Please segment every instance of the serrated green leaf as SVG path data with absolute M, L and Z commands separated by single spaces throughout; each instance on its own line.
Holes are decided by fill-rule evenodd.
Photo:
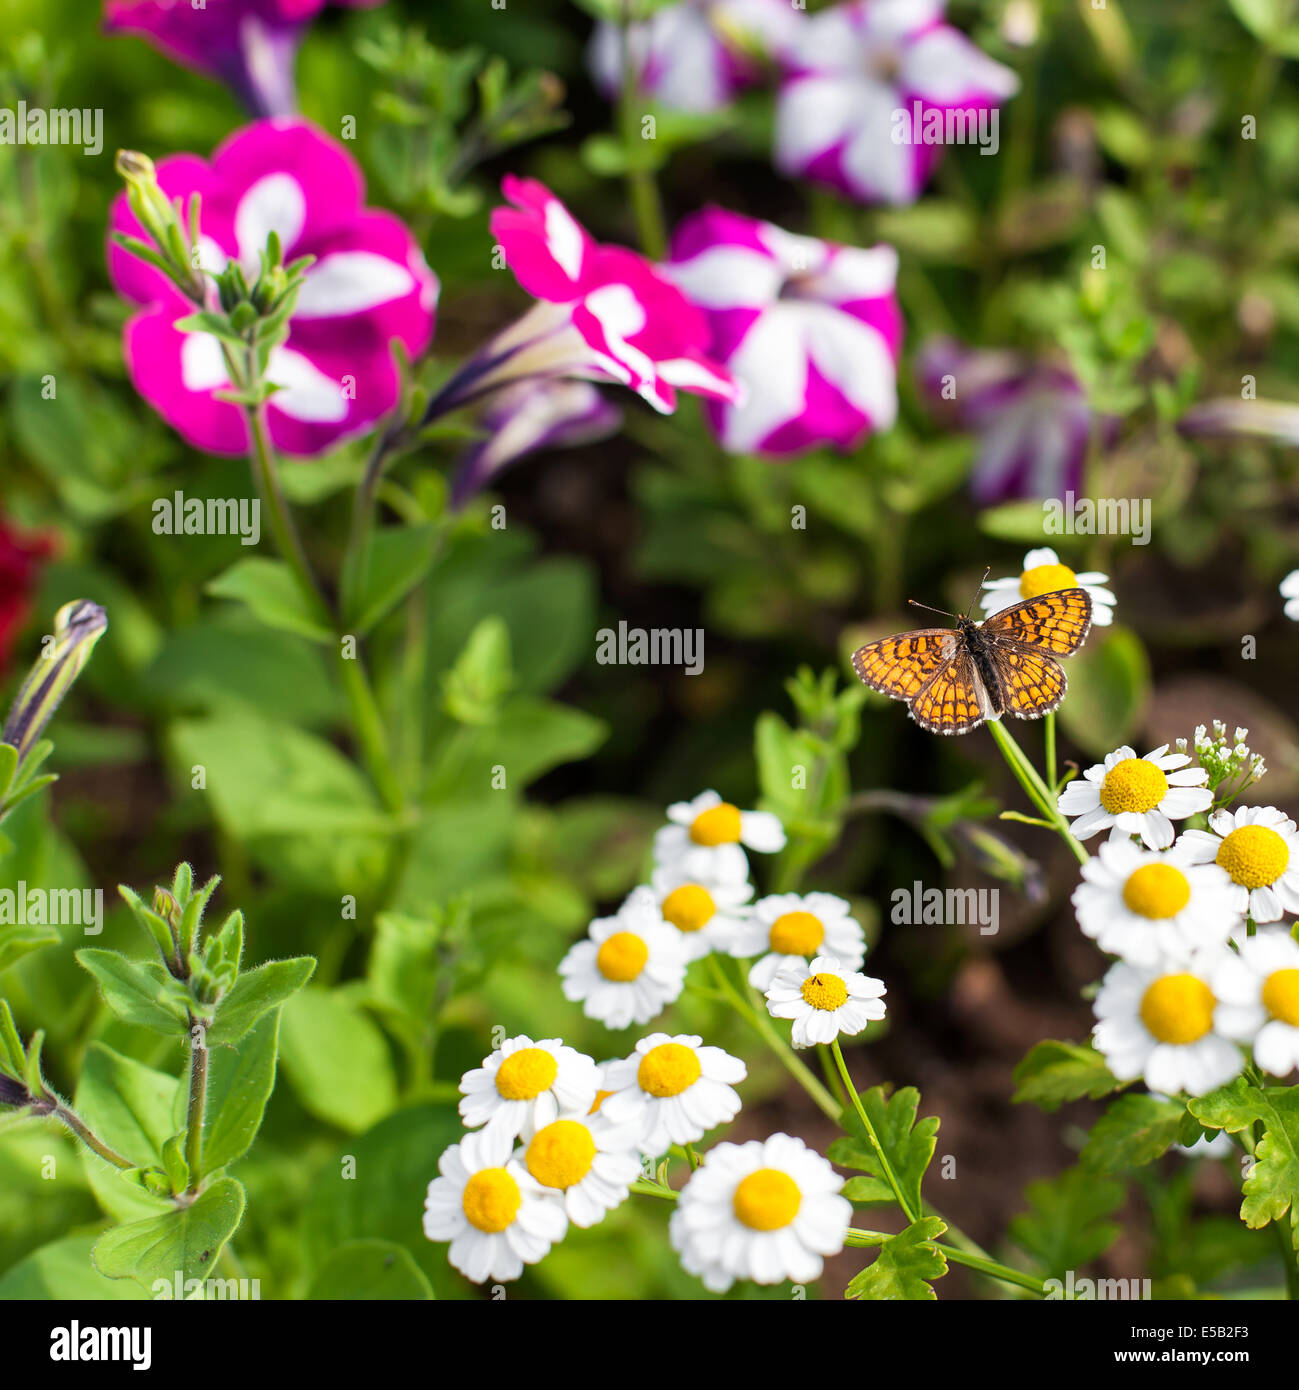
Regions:
M 1250 1126 L 1260 1115 L 1260 1108 L 1263 1103 L 1263 1094 L 1243 1077 L 1238 1077 L 1229 1084 L 1203 1096 L 1190 1100 L 1187 1107 L 1190 1113 L 1207 1128 L 1222 1130 L 1230 1134 L 1238 1132 Z
M 214 1183 L 187 1206 L 108 1230 L 96 1244 L 93 1253 L 94 1266 L 108 1278 L 131 1278 L 148 1290 L 159 1280 L 173 1285 L 178 1274 L 183 1281 L 205 1278 L 213 1271 L 220 1253 L 239 1225 L 245 1206 L 244 1188 L 236 1180 L 226 1177 Z
M 1292 1247 L 1299 1253 L 1299 1087 L 1269 1087 L 1261 1091 L 1239 1078 L 1229 1086 L 1189 1104 L 1190 1110 L 1204 1126 L 1236 1133 L 1260 1121 L 1264 1127 L 1254 1146 L 1254 1161 L 1243 1184 L 1244 1199 L 1239 1214 L 1247 1226 L 1256 1229 L 1283 1218 L 1289 1211 Z
M 215 1019 L 207 1034 L 209 1048 L 240 1040 L 268 1011 L 281 1005 L 305 986 L 314 971 L 316 963 L 313 957 L 298 957 L 285 960 L 269 962 L 241 975 L 231 992 L 220 1002 Z
M 143 964 L 131 961 L 114 952 L 88 948 L 76 952 L 76 959 L 95 978 L 106 1004 L 124 1022 L 171 1035 L 182 1035 L 188 1031 L 188 1015 L 184 1005 L 177 996 L 176 982 L 156 963 Z
M 933 1243 L 947 1228 L 938 1217 L 924 1217 L 884 1243 L 874 1261 L 850 1280 L 845 1296 L 858 1299 L 923 1301 L 937 1299 L 931 1282 L 947 1274 L 947 1261 L 942 1251 Z
M 1153 1162 L 1176 1143 L 1187 1111 L 1184 1102 L 1164 1099 L 1148 1094 L 1130 1094 L 1118 1098 L 1092 1128 L 1081 1155 L 1082 1166 L 1096 1172 L 1114 1173 Z
M 933 1116 L 916 1121 L 920 1094 L 914 1087 L 902 1088 L 889 1098 L 886 1086 L 876 1086 L 861 1095 L 861 1100 L 899 1185 L 913 1212 L 922 1211 L 921 1182 L 934 1152 L 939 1119 Z M 842 1125 L 851 1137 L 835 1141 L 827 1151 L 832 1161 L 840 1165 L 862 1170 L 886 1182 L 882 1165 L 855 1111 L 844 1112 Z
M 1044 1277 L 1063 1277 L 1070 1269 L 1077 1271 L 1106 1250 L 1118 1237 L 1121 1227 L 1107 1219 L 1124 1201 L 1124 1184 L 1074 1167 L 1054 1178 L 1029 1184 L 1025 1194 L 1031 1210 L 1012 1219 L 1009 1229 L 1010 1238 L 1031 1256 Z
M 1035 1045 L 1015 1069 L 1014 1078 L 1017 1088 L 1012 1099 L 1017 1102 L 1032 1102 L 1049 1113 L 1064 1103 L 1084 1098 L 1098 1099 L 1129 1083 L 1118 1082 L 1110 1073 L 1101 1054 L 1090 1045 L 1046 1040 Z

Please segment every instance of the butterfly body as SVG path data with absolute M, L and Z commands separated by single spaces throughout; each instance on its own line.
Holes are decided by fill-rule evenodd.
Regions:
M 957 618 L 957 627 L 922 629 L 868 644 L 853 654 L 853 668 L 867 686 L 908 703 L 910 716 L 927 731 L 958 736 L 1009 713 L 1021 718 L 1037 718 L 1058 708 L 1067 688 L 1067 680 L 1057 658 L 1071 655 L 1084 642 L 1091 625 L 1092 599 L 1082 587 L 1053 591 L 1015 604 L 979 622 L 966 615 Z

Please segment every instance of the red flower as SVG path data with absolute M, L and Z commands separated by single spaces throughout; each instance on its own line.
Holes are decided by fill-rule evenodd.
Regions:
M 53 547 L 46 536 L 22 536 L 0 517 L 0 676 L 4 673 L 9 663 L 13 646 L 30 613 L 33 593 L 38 581 L 41 562 L 49 556 Z

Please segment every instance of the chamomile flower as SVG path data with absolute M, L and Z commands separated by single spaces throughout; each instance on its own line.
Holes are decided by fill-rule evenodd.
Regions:
M 552 1122 L 562 1110 L 587 1111 L 597 1094 L 600 1072 L 594 1060 L 553 1038 L 534 1042 L 524 1034 L 506 1040 L 477 1067 L 465 1073 L 460 1082 L 460 1115 L 467 1129 L 487 1125 L 505 1130 L 510 1137 L 529 1135 L 534 1129 Z
M 1299 621 L 1299 568 L 1287 575 L 1280 583 L 1279 590 L 1282 596 L 1286 601 L 1283 608 L 1284 615 L 1294 621 Z
M 1295 821 L 1274 807 L 1248 806 L 1233 811 L 1221 809 L 1209 817 L 1210 832 L 1188 829 L 1177 841 L 1176 852 L 1192 863 L 1214 862 L 1227 872 L 1233 885 L 1233 905 L 1240 915 L 1247 913 L 1257 923 L 1269 923 L 1299 912 L 1299 834 Z
M 1027 599 L 1038 597 L 1049 592 L 1078 587 L 1085 589 L 1093 603 L 1092 622 L 1098 626 L 1110 625 L 1113 620 L 1112 610 L 1117 601 L 1113 592 L 1104 586 L 1108 583 L 1108 576 L 1098 572 L 1076 572 L 1061 563 L 1055 551 L 1048 547 L 1031 550 L 1025 555 L 1021 575 L 986 581 L 980 603 L 984 612 L 991 614 Z
M 781 970 L 822 955 L 835 959 L 843 969 L 853 970 L 862 964 L 865 954 L 864 932 L 851 914 L 850 903 L 834 895 L 816 892 L 805 895 L 791 893 L 771 895 L 756 902 L 751 915 L 734 935 L 729 953 L 740 958 L 760 957 L 749 970 L 748 980 L 755 988 L 765 991 Z
M 1299 1066 L 1299 945 L 1285 928 L 1269 928 L 1239 941 L 1239 953 L 1223 961 L 1210 982 L 1221 1002 L 1215 1020 L 1221 1031 L 1252 1046 L 1255 1062 L 1272 1076 L 1283 1077 Z
M 665 1152 L 671 1144 L 693 1143 L 715 1126 L 732 1120 L 742 1106 L 734 1086 L 748 1075 L 744 1063 L 716 1047 L 703 1045 L 700 1036 L 654 1033 L 638 1042 L 632 1056 L 608 1066 L 605 1081 L 615 1089 L 604 1101 L 599 1112 L 612 1124 L 633 1129 L 640 1152 L 654 1157 Z
M 652 879 L 652 888 L 658 902 L 662 918 L 680 934 L 688 961 L 698 959 L 716 950 L 725 950 L 749 911 L 746 905 L 753 896 L 753 888 L 746 878 L 731 881 L 711 879 L 701 881 L 672 867 L 656 869 Z
M 772 813 L 740 810 L 713 790 L 706 790 L 690 801 L 673 803 L 666 812 L 671 823 L 655 833 L 654 852 L 656 868 L 667 868 L 698 881 L 747 879 L 748 865 L 742 846 L 767 854 L 783 849 L 786 837 L 781 821 Z
M 578 1228 L 590 1228 L 628 1197 L 631 1184 L 641 1176 L 641 1161 L 631 1132 L 611 1125 L 601 1114 L 565 1114 L 535 1131 L 522 1152 L 522 1161 L 529 1174 L 545 1188 L 559 1192 L 569 1220 Z
M 568 1221 L 560 1193 L 537 1182 L 513 1152 L 513 1138 L 505 1129 L 490 1127 L 472 1133 L 443 1152 L 438 1164 L 440 1176 L 429 1183 L 422 1228 L 431 1241 L 449 1241 L 448 1261 L 474 1282 L 514 1280 L 522 1274 L 524 1265 L 539 1262 L 566 1233 Z
M 831 956 L 817 956 L 809 964 L 800 959 L 782 968 L 766 991 L 769 1013 L 774 1017 L 792 1020 L 792 1044 L 799 1049 L 830 1042 L 840 1034 L 850 1036 L 861 1032 L 870 1021 L 884 1018 L 886 1009 L 881 996 L 887 991 L 882 981 L 844 968 Z
M 1242 1058 L 1236 1043 L 1225 1033 L 1223 1025 L 1233 1021 L 1229 1015 L 1220 1020 L 1221 1002 L 1210 983 L 1230 955 L 1224 947 L 1201 952 L 1169 955 L 1150 966 L 1138 966 L 1121 961 L 1114 964 L 1104 978 L 1093 1006 L 1098 1020 L 1092 1036 L 1111 1073 L 1122 1082 L 1142 1078 L 1152 1091 L 1203 1095 L 1232 1080 L 1241 1070 Z
M 777 1132 L 764 1141 L 718 1144 L 709 1150 L 703 1165 L 692 1174 L 681 1193 L 669 1227 L 670 1239 L 687 1271 L 700 1277 L 710 1292 L 726 1292 L 737 1278 L 770 1285 L 788 1278 L 803 1284 L 821 1276 L 824 1257 L 842 1251 L 852 1216 L 852 1204 L 841 1195 L 843 1180 L 828 1161 L 795 1137 Z
M 1231 883 L 1224 871 L 1213 864 L 1190 864 L 1173 854 L 1148 853 L 1129 841 L 1106 841 L 1082 869 L 1082 880 L 1071 896 L 1081 930 L 1102 949 L 1140 967 L 1152 967 L 1166 953 L 1222 945 L 1241 924 L 1241 916 L 1234 908 Z
M 1118 835 L 1140 835 L 1147 848 L 1161 850 L 1173 845 L 1173 819 L 1183 819 L 1209 808 L 1214 797 L 1206 785 L 1209 776 L 1203 767 L 1190 767 L 1191 757 L 1183 752 L 1169 753 L 1167 743 L 1140 758 L 1131 747 L 1123 746 L 1107 755 L 1103 763 L 1086 768 L 1082 777 L 1065 785 L 1058 802 L 1060 813 L 1072 818 L 1071 831 L 1080 841 L 1108 828 Z
M 570 1001 L 583 1003 L 583 1012 L 614 1030 L 649 1021 L 680 994 L 684 984 L 687 960 L 682 934 L 663 920 L 653 892 L 644 887 L 634 890 L 615 916 L 592 921 L 587 939 L 574 944 L 559 965 L 564 995 Z

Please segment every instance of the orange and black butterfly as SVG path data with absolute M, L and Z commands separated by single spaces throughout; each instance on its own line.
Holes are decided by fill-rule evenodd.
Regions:
M 851 662 L 859 678 L 872 689 L 908 703 L 910 715 L 926 731 L 958 736 L 1006 713 L 1032 720 L 1057 709 L 1067 689 L 1067 678 L 1057 658 L 1072 655 L 1085 641 L 1091 625 L 1092 601 L 1086 590 L 1076 587 L 1049 592 L 994 613 L 982 622 L 956 615 L 956 629 L 921 629 L 873 642 L 856 650 Z

